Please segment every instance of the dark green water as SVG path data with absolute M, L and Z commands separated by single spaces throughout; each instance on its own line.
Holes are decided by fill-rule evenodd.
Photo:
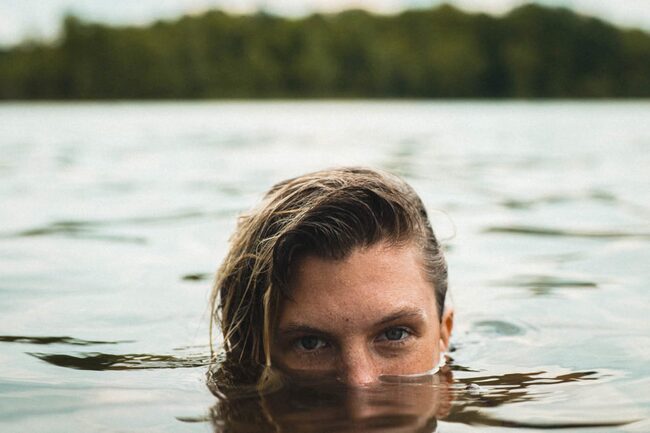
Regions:
M 275 102 L 239 103 L 0 104 L 0 420 L 0 432 L 213 431 L 513 431 L 556 428 L 571 432 L 650 432 L 650 200 L 650 104 L 646 102 L 558 103 Z M 457 313 L 450 363 L 440 374 L 417 383 L 389 382 L 372 389 L 352 390 L 329 386 L 284 386 L 263 395 L 240 393 L 214 396 L 206 384 L 208 357 L 208 298 L 212 275 L 223 254 L 237 214 L 252 205 L 273 182 L 311 170 L 341 164 L 363 164 L 384 168 L 407 177 L 430 207 L 436 230 L 447 246 L 452 297 Z

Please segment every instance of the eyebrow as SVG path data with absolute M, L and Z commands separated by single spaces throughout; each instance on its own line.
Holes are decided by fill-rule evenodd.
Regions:
M 385 317 L 375 324 L 376 326 L 383 325 L 398 320 L 408 318 L 417 318 L 424 319 L 426 315 L 423 309 L 415 307 L 405 307 Z
M 423 309 L 415 307 L 405 307 L 390 314 L 384 317 L 371 326 L 374 327 L 379 327 L 395 321 L 410 318 L 424 319 L 426 315 Z M 278 334 L 284 336 L 295 334 L 310 334 L 326 336 L 331 336 L 331 334 L 321 329 L 301 323 L 290 323 L 278 329 Z

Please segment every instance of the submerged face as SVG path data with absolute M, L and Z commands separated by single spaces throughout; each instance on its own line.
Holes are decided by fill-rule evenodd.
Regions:
M 414 246 L 395 247 L 380 243 L 369 247 L 356 249 L 344 260 L 330 260 L 308 255 L 299 262 L 293 276 L 291 291 L 292 297 L 282 304 L 272 349 L 273 363 L 286 371 L 300 374 L 333 375 L 348 384 L 355 386 L 373 384 L 382 375 L 398 375 L 420 373 L 433 369 L 438 363 L 441 351 L 446 350 L 452 325 L 451 313 L 444 314 L 442 328 L 437 316 L 434 289 L 425 278 L 419 250 Z

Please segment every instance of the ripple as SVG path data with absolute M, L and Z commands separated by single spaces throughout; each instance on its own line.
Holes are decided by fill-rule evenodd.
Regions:
M 199 355 L 179 357 L 168 355 L 138 354 L 117 354 L 95 353 L 83 353 L 76 356 L 65 354 L 37 353 L 32 352 L 27 354 L 53 365 L 72 369 L 98 371 L 117 370 L 158 369 L 192 368 L 197 367 L 201 367 L 209 365 L 210 356 Z
M 180 221 L 184 220 L 210 217 L 214 216 L 218 217 L 223 215 L 224 211 L 216 212 L 184 211 L 167 215 L 145 216 L 100 220 L 70 220 L 54 221 L 48 224 L 27 229 L 16 232 L 4 233 L 0 234 L 0 237 L 6 238 L 25 237 L 32 237 L 62 235 L 73 238 L 81 238 L 138 243 L 145 243 L 146 239 L 142 237 L 102 233 L 100 230 L 111 227 L 142 225 Z
M 577 382 L 594 381 L 601 379 L 597 371 L 582 371 L 556 375 L 549 374 L 546 370 L 521 373 L 509 373 L 496 375 L 473 376 L 461 378 L 456 378 L 454 384 L 457 402 L 469 404 L 475 408 L 488 408 L 500 406 L 506 404 L 518 403 L 537 400 L 541 394 L 540 387 Z
M 575 382 L 599 380 L 601 377 L 597 371 L 581 371 L 568 373 L 557 375 L 549 375 L 547 371 L 533 371 L 535 372 L 517 373 L 510 373 L 498 375 L 474 376 L 456 379 L 456 382 L 465 385 L 464 388 L 472 384 L 479 386 L 485 392 L 490 392 L 494 391 L 508 398 L 508 391 L 515 389 L 521 389 L 541 385 L 552 385 Z
M 612 231 L 607 230 L 599 231 L 561 229 L 545 228 L 547 227 L 507 225 L 509 226 L 495 226 L 489 227 L 483 230 L 484 233 L 501 233 L 521 235 L 543 236 L 550 237 L 573 237 L 599 239 L 634 238 L 639 239 L 650 239 L 650 232 L 634 232 Z
M 543 422 L 530 422 L 510 420 L 494 415 L 485 409 L 493 408 L 508 404 L 519 403 L 539 400 L 542 393 L 539 387 L 548 387 L 557 393 L 556 385 L 600 380 L 602 376 L 598 371 L 580 371 L 561 374 L 550 374 L 546 370 L 521 373 L 509 373 L 498 375 L 473 376 L 455 379 L 455 406 L 444 421 L 474 425 L 507 427 L 513 428 L 550 429 L 562 429 L 592 427 L 612 427 L 630 424 L 638 419 L 591 421 Z
M 189 274 L 185 274 L 180 278 L 184 281 L 204 281 L 212 279 L 215 276 L 211 273 L 193 273 Z
M 555 289 L 588 289 L 597 288 L 598 286 L 595 282 L 586 280 L 557 277 L 542 275 L 537 276 L 518 276 L 509 280 L 497 281 L 491 284 L 495 286 L 518 287 L 528 289 L 534 293 L 540 295 L 548 294 Z
M 79 339 L 67 336 L 0 336 L 0 342 L 31 344 L 45 345 L 56 344 L 62 344 L 80 346 L 115 344 L 134 342 L 129 340 L 119 341 L 96 341 Z
M 524 335 L 527 331 L 523 328 L 513 323 L 500 320 L 485 320 L 476 322 L 472 326 L 473 330 L 484 336 L 515 336 Z
M 537 206 L 544 205 L 549 205 L 567 203 L 588 200 L 610 204 L 613 203 L 621 203 L 621 200 L 615 195 L 607 191 L 601 190 L 593 190 L 580 194 L 552 194 L 544 195 L 530 199 L 531 198 L 505 198 L 499 203 L 504 207 L 511 209 L 530 209 Z
M 382 432 L 389 428 L 399 428 L 403 431 L 435 431 L 438 420 L 477 427 L 490 426 L 517 428 L 558 429 L 589 427 L 611 427 L 629 424 L 638 420 L 618 416 L 607 418 L 603 416 L 549 418 L 539 421 L 519 415 L 519 406 L 512 405 L 527 402 L 539 402 L 550 395 L 564 394 L 560 385 L 600 380 L 605 375 L 597 371 L 562 371 L 550 372 L 543 369 L 526 372 L 498 374 L 475 374 L 456 379 L 449 371 L 469 371 L 455 368 L 453 362 L 435 375 L 436 380 L 428 382 L 416 381 L 382 383 L 372 387 L 350 388 L 338 382 L 283 381 L 282 385 L 266 394 L 258 392 L 239 393 L 236 387 L 223 389 L 225 393 L 215 393 L 218 399 L 208 416 L 176 418 L 184 422 L 203 422 L 208 420 L 219 428 L 214 430 L 240 433 L 269 430 L 322 432 L 337 431 L 355 431 Z M 260 407 L 264 407 L 264 416 L 260 416 Z M 512 406 L 508 412 L 503 406 Z M 516 417 L 509 420 L 506 414 Z M 500 406 L 503 410 L 492 410 Z
M 577 198 L 566 195 L 549 195 L 533 199 L 506 199 L 501 202 L 501 205 L 507 208 L 512 209 L 529 209 L 535 206 L 545 204 L 556 204 L 560 203 L 569 202 L 574 200 Z
M 480 426 L 497 427 L 527 429 L 553 430 L 560 429 L 594 428 L 617 427 L 628 425 L 638 421 L 636 420 L 613 421 L 609 422 L 605 421 L 601 422 L 597 421 L 593 422 L 525 422 L 510 420 L 493 416 L 488 413 L 477 410 L 465 410 L 456 415 L 452 414 L 443 420 L 452 423 L 461 423 L 469 425 Z
M 33 237 L 57 235 L 62 235 L 72 238 L 81 238 L 120 242 L 137 243 L 145 243 L 146 239 L 141 237 L 99 233 L 94 230 L 103 225 L 102 223 L 95 221 L 60 221 L 54 222 L 45 226 L 25 230 L 4 237 Z

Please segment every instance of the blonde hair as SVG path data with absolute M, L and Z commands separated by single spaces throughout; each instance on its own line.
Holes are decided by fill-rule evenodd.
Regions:
M 422 202 L 416 193 L 405 181 L 388 173 L 366 168 L 340 168 L 314 172 L 278 183 L 270 189 L 258 207 L 240 217 L 236 230 L 230 241 L 230 250 L 218 270 L 211 298 L 211 345 L 213 328 L 218 323 L 222 331 L 226 358 L 235 362 L 247 362 L 271 365 L 271 343 L 281 301 L 290 295 L 290 281 L 292 266 L 302 257 L 309 254 L 333 260 L 344 259 L 354 248 L 374 245 L 380 241 L 395 245 L 413 242 L 421 248 L 425 273 L 435 291 L 438 315 L 441 319 L 447 287 L 447 268 L 442 250 L 435 237 Z

